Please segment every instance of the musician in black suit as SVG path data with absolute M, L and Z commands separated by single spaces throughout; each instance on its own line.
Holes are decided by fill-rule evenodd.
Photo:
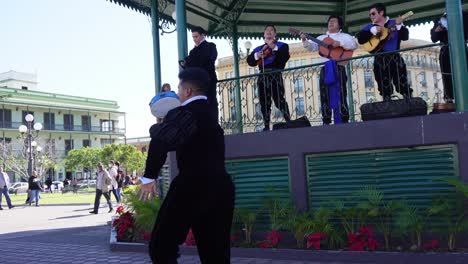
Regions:
M 409 39 L 409 30 L 403 24 L 403 19 L 399 17 L 393 20 L 386 15 L 386 7 L 380 3 L 369 6 L 369 16 L 371 23 L 363 28 L 358 34 L 358 40 L 359 44 L 363 44 L 369 41 L 372 37 L 377 35 L 381 32 L 383 28 L 388 28 L 390 35 L 385 42 L 381 50 L 377 52 L 374 58 L 374 67 L 373 72 L 378 85 L 379 92 L 385 101 L 389 101 L 393 92 L 392 82 L 395 87 L 397 92 L 408 98 L 412 96 L 412 90 L 408 81 L 406 64 L 398 52 L 382 55 L 378 54 L 382 52 L 388 52 L 400 50 L 401 41 L 405 41 Z
M 182 105 L 170 111 L 167 115 L 163 123 L 153 125 L 150 130 L 151 138 L 144 177 L 140 177 L 143 183 L 156 178 L 166 159 L 168 151 L 175 150 L 177 158 L 179 173 L 173 181 L 161 207 L 153 231 L 149 247 L 151 259 L 155 263 L 177 263 L 178 251 L 178 245 L 183 243 L 190 228 L 194 234 L 200 257 L 202 263 L 215 263 L 226 264 L 230 263 L 230 233 L 234 204 L 234 186 L 225 168 L 225 155 L 223 130 L 219 125 L 216 118 L 206 99 L 208 74 L 201 68 L 188 68 L 179 74 L 180 80 L 178 94 Z M 144 198 L 147 193 L 153 193 L 155 187 L 154 180 L 141 186 Z
M 216 90 L 217 76 L 215 70 L 215 62 L 217 58 L 217 49 L 215 44 L 205 40 L 206 36 L 206 31 L 201 27 L 198 26 L 192 29 L 192 36 L 195 46 L 189 53 L 188 57 L 179 63 L 184 68 L 195 67 L 199 67 L 204 69 L 208 72 L 210 81 L 209 82 L 207 94 L 208 99 L 208 103 L 213 111 L 216 115 L 216 120 L 218 120 L 218 104 L 216 94 Z
M 452 82 L 450 56 L 450 52 L 448 42 L 448 30 L 446 13 L 444 13 L 443 16 L 435 20 L 433 28 L 431 30 L 431 39 L 434 44 L 439 41 L 445 45 L 441 47 L 439 55 L 439 62 L 442 75 L 442 79 L 444 87 L 444 100 L 448 103 L 453 103 L 454 99 L 454 95 Z M 464 38 L 467 39 L 468 35 L 468 16 L 465 12 L 463 16 Z M 468 57 L 468 51 L 467 54 Z
M 255 48 L 247 58 L 248 65 L 254 67 L 258 66 L 261 73 L 266 73 L 259 76 L 257 82 L 259 94 L 259 100 L 264 121 L 264 132 L 269 130 L 271 110 L 271 96 L 273 98 L 275 105 L 283 114 L 285 120 L 290 122 L 290 112 L 284 95 L 285 93 L 284 84 L 281 72 L 276 72 L 285 68 L 286 63 L 290 57 L 288 44 L 276 40 L 276 28 L 272 25 L 266 25 L 264 32 L 265 44 L 262 45 Z

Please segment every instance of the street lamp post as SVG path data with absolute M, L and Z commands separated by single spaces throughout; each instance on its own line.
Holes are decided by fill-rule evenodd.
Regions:
M 27 125 L 28 126 L 24 125 L 19 126 L 19 131 L 21 134 L 22 138 L 27 140 L 27 144 L 28 166 L 28 176 L 32 176 L 33 166 L 33 147 L 37 147 L 37 144 L 33 139 L 37 138 L 39 133 L 42 128 L 42 124 L 40 123 L 35 123 L 33 126 L 32 123 L 35 117 L 31 114 L 27 114 L 25 117 L 26 123 L 27 121 Z

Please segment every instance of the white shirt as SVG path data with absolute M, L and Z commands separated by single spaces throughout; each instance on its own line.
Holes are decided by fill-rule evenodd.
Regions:
M 99 171 L 101 172 L 98 172 L 98 175 L 96 181 L 96 188 L 100 190 L 101 190 L 102 179 L 103 171 Z
M 7 173 L 5 172 L 1 173 L 0 174 L 0 189 L 2 189 L 6 186 L 8 188 L 10 184 L 9 177 Z
M 372 26 L 374 27 L 371 27 L 370 31 L 374 36 L 378 34 L 376 26 Z M 396 25 L 397 30 L 399 31 L 403 25 L 403 23 L 399 24 L 401 25 Z M 387 23 L 389 19 L 388 15 L 386 18 L 386 22 L 384 23 Z
M 181 104 L 181 106 L 184 106 L 196 100 L 207 100 L 207 96 L 201 95 L 197 95 L 199 96 L 194 96 L 188 99 Z M 146 178 L 148 177 L 141 176 L 140 179 L 144 185 L 145 184 L 150 183 L 154 181 L 154 179 Z
M 194 96 L 188 99 L 182 103 L 181 102 L 181 106 L 184 106 L 196 100 L 207 100 L 207 96 L 201 95 L 197 95 L 199 96 Z
M 356 41 L 355 38 L 348 34 L 340 31 L 341 32 L 334 33 L 326 32 L 326 34 L 318 36 L 317 39 L 322 41 L 327 37 L 329 37 L 336 41 L 340 42 L 341 47 L 342 47 L 346 50 L 353 50 L 357 49 L 358 46 Z M 319 45 L 316 43 L 312 41 L 308 40 L 304 40 L 303 43 L 303 47 L 307 49 L 309 51 L 314 52 L 319 50 Z M 320 63 L 328 61 L 330 59 L 326 58 L 320 57 L 316 63 Z

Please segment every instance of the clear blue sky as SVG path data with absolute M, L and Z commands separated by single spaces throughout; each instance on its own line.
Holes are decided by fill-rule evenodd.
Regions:
M 147 105 L 154 94 L 153 65 L 153 57 L 150 20 L 145 15 L 104 0 L 0 0 L 0 72 L 11 70 L 37 73 L 39 84 L 38 90 L 66 94 L 114 100 L 121 106 L 120 110 L 127 113 L 127 137 L 148 136 L 148 128 L 155 122 Z M 178 65 L 177 67 L 176 33 L 163 35 L 161 39 L 162 81 L 167 82 L 176 90 Z M 410 28 L 410 37 L 429 40 L 429 29 L 431 25 Z M 230 56 L 230 46 L 226 40 L 214 40 L 218 47 L 219 57 Z M 194 47 L 189 35 L 189 49 Z M 255 46 L 259 41 L 251 41 Z

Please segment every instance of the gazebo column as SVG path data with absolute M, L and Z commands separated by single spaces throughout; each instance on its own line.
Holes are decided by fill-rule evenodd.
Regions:
M 151 0 L 151 14 L 153 45 L 153 49 L 154 71 L 154 78 L 155 92 L 157 95 L 160 91 L 161 85 L 161 73 L 160 50 L 160 46 L 159 29 L 158 25 L 159 19 L 158 0 Z
M 176 11 L 176 27 L 177 33 L 178 51 L 178 55 L 179 61 L 185 59 L 187 55 L 187 34 L 186 17 L 186 13 L 185 0 L 177 0 L 175 1 Z
M 457 111 L 468 111 L 468 79 L 465 77 L 468 76 L 466 57 L 466 47 L 463 26 L 462 6 L 460 0 L 446 0 L 446 7 L 448 26 L 450 28 L 450 32 L 457 32 L 457 34 L 449 34 L 450 57 L 452 73 L 452 78 L 455 100 Z
M 239 76 L 240 78 L 239 62 L 238 35 L 237 26 L 233 25 L 232 39 L 233 43 L 232 45 L 234 62 L 234 75 L 236 84 L 235 97 L 236 103 L 235 101 L 236 109 L 236 114 L 238 133 L 243 133 L 242 107 L 241 102 L 241 88 L 240 81 Z

